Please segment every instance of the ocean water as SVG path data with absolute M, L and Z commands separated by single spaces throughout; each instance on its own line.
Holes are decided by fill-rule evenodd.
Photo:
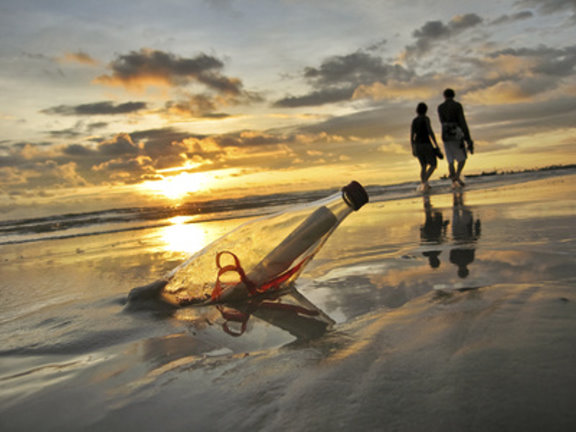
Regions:
M 126 296 L 134 288 L 152 283 L 203 247 L 251 218 L 332 194 L 331 190 L 194 203 L 176 208 L 132 208 L 0 222 L 0 427 L 1 431 L 56 430 L 269 430 L 571 430 L 576 424 L 573 403 L 576 320 L 575 270 L 576 238 L 573 233 L 576 198 L 574 169 L 471 178 L 464 193 L 453 193 L 445 181 L 437 181 L 430 196 L 417 195 L 414 184 L 367 187 L 372 201 L 339 227 L 289 292 L 239 306 L 168 308 L 154 301 L 128 305 Z
M 160 228 L 172 225 L 175 218 L 179 217 L 181 222 L 194 223 L 244 218 L 280 211 L 289 206 L 313 201 L 330 195 L 336 192 L 339 188 L 331 189 L 291 193 L 248 196 L 241 198 L 184 203 L 178 206 L 159 206 L 123 208 L 113 208 L 100 211 L 59 214 L 43 217 L 12 220 L 7 216 L 0 218 L 0 246 L 21 243 L 64 239 Z M 470 186 L 470 190 L 488 187 L 497 187 L 502 184 L 511 184 L 532 180 L 545 176 L 562 175 L 575 169 L 560 169 L 534 172 L 479 176 Z M 365 185 L 372 202 L 411 198 L 419 195 L 416 182 L 407 183 L 383 186 L 373 185 Z M 448 193 L 451 189 L 446 181 L 437 180 L 432 182 L 434 193 Z

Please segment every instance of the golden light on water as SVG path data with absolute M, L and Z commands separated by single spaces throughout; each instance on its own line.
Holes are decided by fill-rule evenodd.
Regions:
M 194 218 L 190 216 L 178 216 L 170 219 L 172 225 L 162 228 L 160 235 L 164 245 L 164 249 L 171 252 L 182 252 L 192 254 L 200 250 L 211 241 L 207 232 L 202 223 L 188 223 Z
M 164 251 L 171 252 L 190 254 L 196 253 L 206 246 L 238 226 L 243 221 L 238 219 L 232 219 L 219 221 L 203 222 L 195 222 L 197 216 L 177 216 L 167 220 L 172 224 L 159 229 L 160 242 L 160 246 Z

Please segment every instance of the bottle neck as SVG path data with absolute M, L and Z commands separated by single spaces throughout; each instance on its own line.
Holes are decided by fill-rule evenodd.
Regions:
M 346 218 L 352 211 L 353 213 L 353 208 L 345 201 L 341 193 L 338 193 L 332 200 L 325 205 L 335 216 L 339 222 Z

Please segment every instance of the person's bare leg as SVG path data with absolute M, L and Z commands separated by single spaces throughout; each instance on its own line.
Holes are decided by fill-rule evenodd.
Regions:
M 454 162 L 449 162 L 448 166 L 449 170 L 449 177 L 451 180 L 454 187 L 456 182 L 457 183 L 456 177 L 456 173 L 454 165 Z
M 434 172 L 437 166 L 431 165 L 426 172 L 423 180 L 426 184 Z
M 426 180 L 426 176 L 427 172 L 426 167 L 425 165 L 421 165 L 420 178 L 422 183 L 424 183 Z
M 460 179 L 461 174 L 466 162 L 466 160 L 462 161 L 459 161 L 457 164 L 456 176 L 456 180 L 461 186 L 465 186 L 465 183 Z

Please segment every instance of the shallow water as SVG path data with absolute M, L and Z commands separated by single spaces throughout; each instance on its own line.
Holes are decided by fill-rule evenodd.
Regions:
M 472 187 L 462 194 L 444 193 L 388 201 L 379 199 L 349 217 L 337 230 L 297 282 L 294 292 L 235 310 L 207 307 L 172 310 L 146 304 L 126 309 L 126 296 L 132 288 L 153 282 L 203 246 L 247 219 L 235 219 L 189 224 L 181 218 L 166 226 L 95 236 L 1 246 L 0 319 L 0 425 L 2 430 L 171 430 L 457 430 L 568 430 L 576 425 L 571 393 L 576 386 L 576 298 L 574 294 L 576 239 L 573 233 L 576 198 L 574 174 L 515 184 Z

